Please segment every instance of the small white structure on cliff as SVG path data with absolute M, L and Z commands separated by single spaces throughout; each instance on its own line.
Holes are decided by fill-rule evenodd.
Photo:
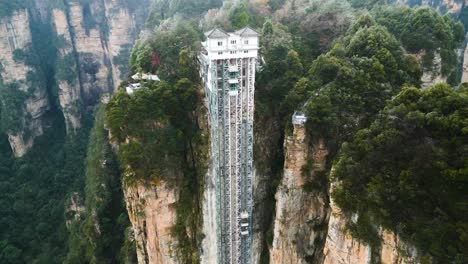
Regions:
M 153 81 L 160 82 L 160 80 L 158 76 L 154 74 L 149 74 L 136 73 L 138 74 L 134 74 L 131 78 L 136 81 L 142 81 L 140 80 L 149 81 Z M 126 88 L 126 91 L 128 95 L 131 95 L 136 91 L 142 88 L 141 84 L 137 82 L 138 83 L 133 83 L 129 84 Z
M 303 112 L 295 111 L 292 117 L 292 124 L 295 125 L 303 125 L 307 122 L 307 118 L 305 114 Z
M 148 73 L 149 74 L 137 73 L 132 76 L 133 81 L 134 80 L 138 80 L 136 81 L 143 80 L 148 80 L 155 81 L 159 82 L 160 80 L 160 79 L 157 75 Z
M 132 95 L 135 91 L 141 89 L 141 84 L 139 83 L 132 83 L 130 84 L 126 87 L 126 91 L 128 95 Z

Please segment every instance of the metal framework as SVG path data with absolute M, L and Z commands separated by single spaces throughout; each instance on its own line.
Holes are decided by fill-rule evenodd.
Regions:
M 209 111 L 209 118 L 211 130 L 213 175 L 215 175 L 217 214 L 217 233 L 218 239 L 217 247 L 219 264 L 250 263 L 252 238 L 252 201 L 253 145 L 254 95 L 256 56 L 256 50 L 249 55 L 238 47 L 234 47 L 236 52 L 229 52 L 234 56 L 226 55 L 214 59 L 205 49 L 199 56 L 201 65 L 201 76 L 205 84 L 206 99 Z M 238 50 L 243 56 L 236 55 Z M 217 52 L 218 56 L 223 52 Z M 230 40 L 226 36 L 226 41 Z

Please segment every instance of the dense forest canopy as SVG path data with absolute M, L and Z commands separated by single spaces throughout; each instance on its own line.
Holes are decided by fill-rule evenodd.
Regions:
M 449 80 L 454 84 L 458 78 L 456 66 L 458 65 L 456 50 L 464 40 L 464 31 L 462 23 L 457 23 L 447 15 L 443 16 L 439 15 L 436 11 L 430 8 L 410 8 L 404 7 L 390 8 L 386 6 L 378 8 L 375 12 L 376 20 L 383 25 L 399 39 L 406 50 L 412 53 L 424 52 L 423 59 L 423 65 L 426 70 L 432 70 L 433 60 L 436 52 L 441 56 L 442 66 L 442 72 L 446 77 L 452 74 L 455 76 L 450 76 Z
M 412 87 L 406 87 L 390 101 L 375 121 L 368 127 L 357 132 L 353 140 L 342 148 L 339 158 L 332 174 L 333 179 L 339 182 L 332 195 L 337 204 L 348 214 L 358 213 L 359 217 L 356 222 L 348 222 L 349 228 L 355 236 L 371 243 L 376 241 L 375 223 L 396 231 L 406 240 L 413 242 L 421 249 L 439 263 L 463 263 L 467 261 L 467 222 L 468 208 L 466 207 L 468 182 L 467 160 L 468 152 L 467 144 L 468 122 L 468 90 L 464 87 L 457 91 L 444 83 L 423 90 Z

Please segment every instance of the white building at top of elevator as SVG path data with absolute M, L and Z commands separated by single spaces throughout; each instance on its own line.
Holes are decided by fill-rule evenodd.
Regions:
M 214 29 L 205 33 L 206 41 L 202 42 L 202 45 L 204 49 L 202 53 L 208 57 L 208 60 L 233 59 L 256 57 L 258 56 L 259 42 L 258 33 L 250 28 L 247 27 L 231 33 L 228 33 L 220 29 Z

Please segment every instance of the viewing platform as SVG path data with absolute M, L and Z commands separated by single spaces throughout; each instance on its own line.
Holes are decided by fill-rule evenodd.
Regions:
M 136 73 L 138 74 L 134 74 L 131 78 L 136 81 L 151 81 L 160 82 L 160 80 L 158 76 L 154 74 L 149 74 Z M 126 88 L 126 91 L 128 95 L 132 95 L 135 91 L 140 90 L 142 87 L 140 82 L 130 83 Z
M 307 118 L 305 114 L 303 112 L 295 111 L 292 117 L 292 124 L 295 125 L 303 125 L 307 122 Z

